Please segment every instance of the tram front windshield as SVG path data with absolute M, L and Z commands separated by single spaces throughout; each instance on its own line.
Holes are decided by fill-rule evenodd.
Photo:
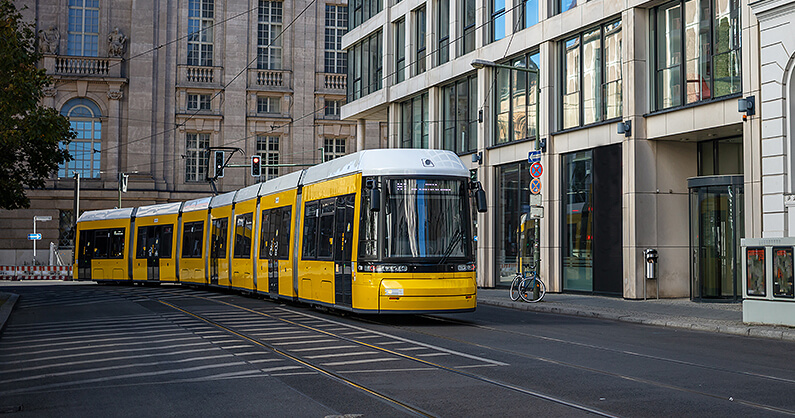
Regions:
M 386 204 L 386 215 L 385 258 L 432 258 L 437 259 L 460 258 L 468 255 L 468 226 L 465 222 L 468 218 L 468 197 L 464 180 L 418 179 L 390 179 L 388 183 L 388 194 Z

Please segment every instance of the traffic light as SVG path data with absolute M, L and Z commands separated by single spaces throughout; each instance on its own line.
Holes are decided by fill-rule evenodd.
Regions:
M 214 165 L 215 173 L 214 178 L 220 178 L 224 177 L 224 151 L 220 151 L 216 150 L 214 153 Z
M 261 156 L 259 155 L 253 155 L 251 159 L 251 175 L 255 177 L 257 177 L 261 176 Z

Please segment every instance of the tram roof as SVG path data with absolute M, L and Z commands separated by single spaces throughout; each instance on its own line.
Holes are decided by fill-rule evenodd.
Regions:
M 209 205 L 211 201 L 212 197 L 203 197 L 205 198 L 196 199 L 185 202 L 182 208 L 182 213 L 201 210 L 205 210 L 209 208 Z
M 297 188 L 298 185 L 305 170 L 299 170 L 267 181 L 263 183 L 259 191 L 259 196 L 264 196 L 288 190 Z
M 245 188 L 238 190 L 233 200 L 235 203 L 255 199 L 258 195 L 262 183 L 258 183 L 253 185 L 245 187 Z
M 442 150 L 416 149 L 376 149 L 372 150 L 366 150 L 336 158 L 325 163 L 308 168 L 302 182 L 304 184 L 312 184 L 330 178 L 338 177 L 360 172 L 364 176 L 384 176 L 388 175 L 405 176 L 444 176 L 469 177 L 469 171 L 464 165 L 456 154 L 450 151 Z
M 231 205 L 237 192 L 238 191 L 234 191 L 226 193 L 216 196 L 212 197 L 210 204 L 210 209 L 224 206 Z
M 178 214 L 183 202 L 175 202 L 173 203 L 168 203 L 146 206 L 139 207 L 135 213 L 136 218 L 147 216 L 156 216 L 172 214 Z
M 126 219 L 131 218 L 134 208 L 121 208 L 117 209 L 112 209 L 89 211 L 82 213 L 76 222 L 83 222 L 103 220 Z

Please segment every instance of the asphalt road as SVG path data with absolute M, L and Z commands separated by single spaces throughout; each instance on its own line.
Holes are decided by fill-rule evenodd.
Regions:
M 762 416 L 795 415 L 795 343 L 689 331 L 482 306 L 474 313 L 462 315 L 363 317 L 327 313 L 305 307 L 223 293 L 172 286 L 149 287 L 120 287 L 68 282 L 6 285 L 2 289 L 21 295 L 0 338 L 0 411 L 18 416 L 283 416 L 320 417 L 343 416 L 584 416 Z

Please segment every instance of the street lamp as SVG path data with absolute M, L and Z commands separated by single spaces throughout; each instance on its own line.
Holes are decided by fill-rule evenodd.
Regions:
M 36 255 L 37 249 L 36 243 L 39 239 L 37 235 L 37 222 L 43 222 L 52 220 L 52 216 L 33 216 L 33 236 L 34 234 L 33 241 L 33 265 L 36 266 Z
M 481 59 L 475 59 L 470 62 L 471 66 L 476 69 L 482 69 L 488 67 L 495 68 L 499 68 L 520 71 L 530 73 L 536 75 L 536 108 L 535 117 L 536 121 L 535 125 L 536 129 L 535 142 L 535 150 L 541 149 L 541 144 L 539 140 L 539 131 L 540 109 L 538 105 L 540 97 L 539 78 L 539 70 L 536 68 L 519 67 L 502 64 L 498 64 L 492 61 Z

